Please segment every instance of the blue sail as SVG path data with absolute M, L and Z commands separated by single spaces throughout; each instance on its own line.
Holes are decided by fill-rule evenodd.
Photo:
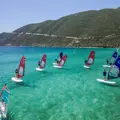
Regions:
M 116 50 L 112 55 L 109 61 L 110 66 L 111 65 L 114 64 L 114 63 L 118 56 L 118 52 Z
M 8 102 L 8 98 L 9 94 L 5 89 L 2 93 L 2 98 L 7 105 Z
M 116 59 L 118 55 L 117 51 L 115 51 L 112 56 L 112 57 Z
M 114 65 L 117 66 L 120 70 L 120 57 L 119 57 L 115 60 Z
M 115 61 L 111 68 L 110 69 L 108 75 L 112 77 L 119 77 L 120 73 L 120 57 L 118 57 Z

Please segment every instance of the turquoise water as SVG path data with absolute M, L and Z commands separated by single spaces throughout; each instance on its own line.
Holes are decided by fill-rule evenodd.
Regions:
M 102 74 L 103 70 L 102 64 L 105 64 L 105 60 L 112 54 L 115 49 L 106 49 L 98 48 L 100 49 L 92 48 L 69 49 L 57 48 L 48 48 L 26 47 L 0 47 L 0 88 L 5 84 L 3 83 L 8 83 L 8 87 L 11 93 L 9 97 L 8 112 L 8 120 L 120 120 L 120 86 L 110 86 L 98 83 L 95 78 L 103 78 Z M 11 77 L 15 75 L 13 71 L 17 68 L 22 55 L 25 55 L 26 59 L 26 70 L 24 79 L 24 85 L 15 84 L 11 81 Z M 53 63 L 56 56 L 62 51 L 68 55 L 67 61 L 63 69 L 59 69 L 53 68 L 52 62 Z M 87 57 L 91 50 L 96 50 L 96 56 L 95 63 L 90 70 L 83 68 L 84 61 Z M 46 71 L 44 72 L 37 72 L 35 69 L 37 66 L 38 61 L 45 52 L 47 54 L 47 58 Z M 114 80 L 119 81 L 120 79 L 116 79 Z

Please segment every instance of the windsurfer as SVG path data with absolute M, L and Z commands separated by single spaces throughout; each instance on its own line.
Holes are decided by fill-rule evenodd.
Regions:
M 105 67 L 103 73 L 104 79 L 106 82 L 106 77 L 107 73 Z
M 9 94 L 8 86 L 7 88 L 7 84 L 4 84 L 3 88 L 2 89 L 2 93 L 5 89 Z
M 61 52 L 60 54 L 60 58 L 61 60 L 63 56 L 63 52 Z
M 41 62 L 39 60 L 38 65 L 39 67 Z
M 108 63 L 111 65 L 112 65 L 112 62 Z
M 23 77 L 19 74 L 19 70 L 17 69 L 15 70 L 16 78 L 20 78 Z
M 109 64 L 108 58 L 106 61 L 107 65 Z
M 1 92 L 0 93 L 0 98 L 2 94 L 5 89 L 9 94 L 9 91 L 7 87 L 7 84 L 4 84 L 4 85 Z
M 3 92 L 6 88 L 7 90 L 7 84 L 4 84 L 3 88 L 2 89 Z
M 60 58 L 54 60 L 58 63 L 57 64 L 61 62 L 59 61 L 61 61 L 63 56 L 63 52 L 60 52 L 59 57 Z
M 16 68 L 15 73 L 17 78 L 18 78 L 19 72 L 18 68 L 17 70 Z
M 87 64 L 88 60 L 85 60 L 85 66 Z

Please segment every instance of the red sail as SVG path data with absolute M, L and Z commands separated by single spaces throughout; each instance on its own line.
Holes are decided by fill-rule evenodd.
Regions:
M 22 78 L 24 76 L 25 68 L 25 62 L 26 58 L 23 56 L 22 56 L 18 69 L 17 79 L 18 78 Z
M 40 63 L 40 67 L 41 69 L 45 68 L 46 62 L 46 57 L 47 57 L 45 53 L 42 58 Z
M 65 63 L 67 59 L 67 55 L 64 55 L 61 60 L 59 64 L 58 62 L 58 66 L 64 66 Z
M 87 65 L 92 65 L 94 63 L 95 55 L 95 51 L 91 51 L 90 56 L 89 54 Z

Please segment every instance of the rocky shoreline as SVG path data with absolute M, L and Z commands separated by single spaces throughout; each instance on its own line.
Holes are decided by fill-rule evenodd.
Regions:
M 105 36 L 88 36 L 86 35 L 77 37 L 67 36 L 60 36 L 54 35 L 56 36 L 51 35 L 47 35 L 45 34 L 33 36 L 33 34 L 19 34 L 21 33 L 16 34 L 10 33 L 6 33 L 7 37 L 7 39 L 5 40 L 1 40 L 0 42 L 0 46 L 29 46 L 50 47 L 55 47 L 78 48 L 98 47 L 99 48 L 109 48 L 120 47 L 120 35 L 113 34 Z

